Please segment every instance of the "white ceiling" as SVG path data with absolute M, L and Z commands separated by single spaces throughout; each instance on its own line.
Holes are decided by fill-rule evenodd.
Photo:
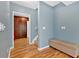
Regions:
M 75 1 L 61 1 L 67 6 L 71 4 L 75 3 Z
M 53 7 L 61 2 L 65 4 L 67 6 L 69 6 L 71 4 L 75 2 L 76 1 L 44 1 L 45 3 Z
M 34 9 L 38 8 L 38 1 L 11 1 L 14 3 L 27 7 Z
M 34 9 L 38 8 L 38 1 L 13 1 L 13 3 L 19 4 L 23 6 L 28 7 Z M 45 3 L 53 7 L 60 3 L 60 1 L 43 1 Z M 67 6 L 68 6 L 76 1 L 61 1 L 63 3 Z

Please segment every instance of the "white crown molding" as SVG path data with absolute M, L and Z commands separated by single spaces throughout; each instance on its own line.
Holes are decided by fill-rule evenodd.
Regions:
M 39 1 L 10 1 L 12 2 L 26 7 L 33 9 L 37 9 L 38 7 Z M 57 5 L 61 2 L 66 6 L 68 6 L 76 2 L 77 1 L 42 1 L 45 3 L 52 7 L 53 7 Z
M 53 7 L 60 3 L 59 1 L 45 1 L 43 2 Z

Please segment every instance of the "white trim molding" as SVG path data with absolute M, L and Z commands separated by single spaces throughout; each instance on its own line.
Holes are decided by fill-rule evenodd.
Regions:
M 40 51 L 49 47 L 49 45 L 46 46 L 41 48 L 38 48 L 39 52 Z
M 12 45 L 13 43 L 12 48 L 14 48 L 14 15 L 18 16 L 22 16 L 29 17 L 29 21 L 27 21 L 27 36 L 29 40 L 29 43 L 31 43 L 31 16 L 29 14 L 20 12 L 13 11 L 12 14 Z
M 27 21 L 27 36 L 29 40 L 29 43 L 31 43 L 31 16 L 29 14 L 25 13 L 24 13 L 13 11 L 12 14 L 12 47 L 10 47 L 8 57 L 9 59 L 11 50 L 12 49 L 14 48 L 14 15 L 18 16 L 22 16 L 29 17 L 29 21 Z
M 36 40 L 37 41 L 38 40 L 38 36 L 37 34 L 33 40 L 32 39 L 32 44 L 34 44 Z
M 14 49 L 12 48 L 9 49 L 8 58 L 10 58 L 10 55 L 11 49 Z

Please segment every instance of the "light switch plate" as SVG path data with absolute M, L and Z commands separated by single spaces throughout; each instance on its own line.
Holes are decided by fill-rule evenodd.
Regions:
M 45 30 L 46 28 L 44 25 L 42 29 Z

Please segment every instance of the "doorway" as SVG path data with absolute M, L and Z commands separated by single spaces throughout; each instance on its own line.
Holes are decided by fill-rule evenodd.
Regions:
M 27 33 L 27 21 L 29 21 L 29 18 L 28 17 L 20 16 L 14 16 L 14 48 L 22 47 L 27 45 L 28 44 Z

